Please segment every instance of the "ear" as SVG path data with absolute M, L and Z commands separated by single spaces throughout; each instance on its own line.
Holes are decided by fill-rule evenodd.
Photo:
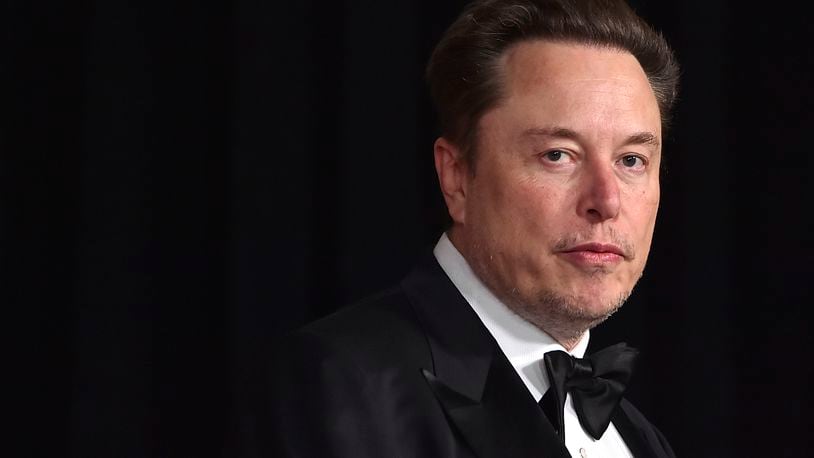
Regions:
M 450 215 L 455 224 L 465 224 L 466 192 L 469 176 L 468 168 L 461 151 L 458 147 L 443 137 L 439 137 L 434 144 L 434 160 L 440 186 L 443 195 Z

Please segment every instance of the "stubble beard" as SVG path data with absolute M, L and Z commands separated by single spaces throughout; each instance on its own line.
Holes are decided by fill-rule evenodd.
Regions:
M 475 244 L 468 257 L 471 261 L 471 266 L 483 283 L 514 313 L 551 336 L 567 349 L 572 349 L 580 340 L 586 331 L 602 323 L 617 311 L 626 301 L 633 290 L 626 291 L 614 298 L 609 299 L 598 308 L 589 302 L 598 299 L 562 294 L 550 289 L 541 289 L 534 291 L 522 291 L 494 270 L 493 258 L 484 244 Z M 598 276 L 609 274 L 603 269 L 599 269 L 591 275 Z
M 612 299 L 592 313 L 592 309 L 584 298 L 559 294 L 553 291 L 547 290 L 536 292 L 532 298 L 523 298 L 515 288 L 509 292 L 509 297 L 503 300 L 507 307 L 520 317 L 529 322 L 553 337 L 565 347 L 570 350 L 578 343 L 586 331 L 602 323 L 617 311 L 625 302 L 630 295 L 629 291 Z

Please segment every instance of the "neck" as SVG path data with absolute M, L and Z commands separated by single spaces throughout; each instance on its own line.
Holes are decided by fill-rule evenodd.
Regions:
M 575 331 L 579 333 L 576 334 L 572 332 L 566 334 L 552 330 L 548 330 L 541 328 L 539 328 L 551 336 L 569 352 L 573 351 L 574 348 L 578 345 L 585 335 L 586 330 Z

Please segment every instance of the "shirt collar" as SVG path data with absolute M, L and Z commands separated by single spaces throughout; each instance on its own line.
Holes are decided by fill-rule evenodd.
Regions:
M 466 260 L 444 233 L 434 248 L 434 254 L 441 267 L 484 324 L 527 387 L 535 400 L 539 400 L 548 388 L 549 384 L 541 362 L 546 352 L 556 350 L 568 351 L 549 335 L 513 312 L 504 304 L 486 287 L 472 270 Z M 587 330 L 583 337 L 570 353 L 577 357 L 583 357 L 588 345 L 589 333 Z

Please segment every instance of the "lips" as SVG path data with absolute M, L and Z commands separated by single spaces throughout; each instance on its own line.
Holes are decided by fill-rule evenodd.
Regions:
M 625 258 L 625 254 L 619 246 L 611 244 L 593 243 L 585 243 L 562 250 L 565 252 L 583 252 L 606 253 L 615 254 Z
M 619 263 L 627 257 L 624 252 L 619 246 L 611 244 L 595 243 L 586 243 L 567 248 L 560 252 L 568 261 L 582 267 L 608 266 Z

